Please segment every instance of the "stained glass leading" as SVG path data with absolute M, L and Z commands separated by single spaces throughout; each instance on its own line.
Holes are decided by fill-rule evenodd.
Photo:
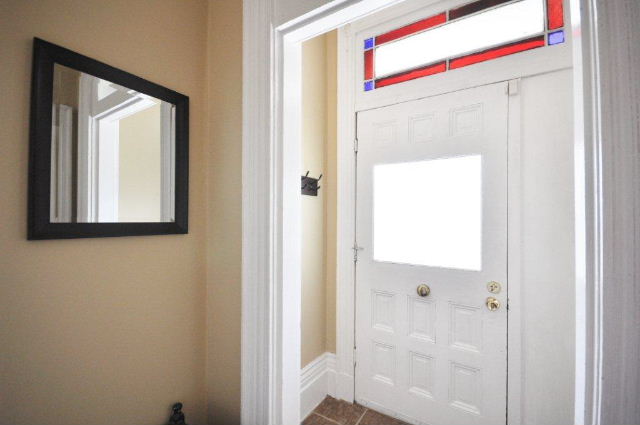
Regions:
M 565 42 L 563 7 L 563 0 L 478 0 L 364 40 L 364 90 L 368 91 L 410 80 L 541 47 Z M 545 18 L 545 1 L 547 13 Z

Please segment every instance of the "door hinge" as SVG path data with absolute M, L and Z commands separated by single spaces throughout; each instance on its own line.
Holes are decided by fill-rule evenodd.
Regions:
M 355 346 L 353 351 L 354 355 L 353 359 L 354 370 L 357 366 L 358 360 L 357 352 L 357 348 Z
M 358 151 L 358 139 L 356 138 L 354 138 L 354 152 L 357 153 Z
M 354 263 L 357 263 L 358 259 L 358 255 L 359 251 L 363 250 L 363 248 L 357 245 L 359 244 L 355 243 L 352 248 L 354 256 L 353 259 L 354 259 Z

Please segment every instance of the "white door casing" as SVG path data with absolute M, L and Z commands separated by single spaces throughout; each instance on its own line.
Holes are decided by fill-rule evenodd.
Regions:
M 412 423 L 449 424 L 504 424 L 506 420 L 507 342 L 507 176 L 508 83 L 499 83 L 358 113 L 357 220 L 357 242 L 360 248 L 356 273 L 356 401 Z M 496 311 L 488 311 L 484 301 L 492 295 L 503 305 Z M 503 287 L 498 294 L 489 293 L 487 282 L 498 281 Z M 416 287 L 426 283 L 432 292 L 424 298 L 417 295 Z

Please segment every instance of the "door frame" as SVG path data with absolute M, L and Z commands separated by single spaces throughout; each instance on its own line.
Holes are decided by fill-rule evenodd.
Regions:
M 337 0 L 307 11 L 321 2 L 282 0 L 243 0 L 243 120 L 242 305 L 241 418 L 242 424 L 300 424 L 300 237 L 301 233 L 299 180 L 300 158 L 301 42 L 401 1 L 397 0 Z M 600 75 L 597 17 L 597 0 L 570 0 L 572 13 L 575 118 L 574 122 L 576 239 L 576 366 L 575 424 L 600 424 L 602 352 L 602 252 L 602 168 L 613 166 L 613 160 L 603 165 L 602 151 Z M 338 255 L 341 259 L 349 248 L 339 242 Z M 345 362 L 338 359 L 338 382 Z M 295 17 L 283 23 L 283 13 Z M 300 12 L 284 11 L 288 6 Z
M 522 224 L 520 219 L 522 206 L 521 197 L 521 113 L 520 79 L 516 78 L 504 83 L 508 87 L 507 134 L 507 270 L 508 299 L 507 320 L 507 367 L 508 391 L 505 406 L 508 424 L 517 425 L 522 422 L 521 413 L 522 400 L 521 393 L 522 368 L 521 363 L 522 336 L 521 325 L 521 258 Z M 336 397 L 352 402 L 356 401 L 355 365 L 354 350 L 356 335 L 356 299 L 349 296 L 356 293 L 356 273 L 357 267 L 348 255 L 347 250 L 353 252 L 357 234 L 355 218 L 356 206 L 356 162 L 345 136 L 355 134 L 358 119 L 348 120 L 346 115 L 338 123 L 338 158 L 348 158 L 349 153 L 353 161 L 339 161 L 338 175 L 348 177 L 338 180 L 338 205 L 348 205 L 338 210 L 338 245 L 344 249 L 338 259 L 338 275 L 336 283 L 337 319 L 336 327 L 337 365 L 344 365 L 345 369 L 337 368 Z M 354 114 L 367 110 L 361 110 L 354 104 L 342 105 L 346 109 L 355 109 Z M 348 75 L 345 71 L 344 82 L 353 87 L 353 75 Z M 455 91 L 462 91 L 477 87 L 499 83 L 498 82 L 463 87 Z M 413 94 L 414 98 L 410 100 L 403 99 L 402 103 L 425 98 L 425 96 Z M 353 46 L 353 41 L 348 35 L 344 37 L 349 46 Z M 341 196 L 347 192 L 354 195 L 348 198 Z M 427 98 L 448 93 L 430 94 Z M 339 93 L 346 93 L 348 89 L 343 87 L 344 91 L 338 90 Z M 340 52 L 348 51 L 345 46 Z
M 446 0 L 446 2 L 434 2 L 432 11 L 428 6 L 405 3 L 376 15 L 338 29 L 338 148 L 338 208 L 336 302 L 336 357 L 337 361 L 336 396 L 347 401 L 355 402 L 355 363 L 354 354 L 356 323 L 355 299 L 356 271 L 353 260 L 356 237 L 355 215 L 356 205 L 354 148 L 351 142 L 356 139 L 357 113 L 362 111 L 502 82 L 509 81 L 508 100 L 508 216 L 507 220 L 508 248 L 508 312 L 507 359 L 508 396 L 507 405 L 508 425 L 519 425 L 522 421 L 522 384 L 521 257 L 522 234 L 521 211 L 521 98 L 519 89 L 521 78 L 567 69 L 573 66 L 571 55 L 573 37 L 569 33 L 565 44 L 552 49 L 544 48 L 518 55 L 517 59 L 512 56 L 483 63 L 481 72 L 470 69 L 438 75 L 437 84 L 429 83 L 434 77 L 423 78 L 410 90 L 402 90 L 403 84 L 364 94 L 359 90 L 362 70 L 359 66 L 361 51 L 353 47 L 360 45 L 363 40 L 413 21 L 468 2 L 464 0 Z M 407 22 L 394 23 L 397 16 Z M 473 72 L 482 74 L 468 78 Z

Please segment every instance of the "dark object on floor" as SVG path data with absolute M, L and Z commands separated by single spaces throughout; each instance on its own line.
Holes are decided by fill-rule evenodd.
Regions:
M 169 421 L 169 425 L 179 424 L 186 425 L 187 425 L 185 421 L 185 416 L 181 410 L 183 406 L 182 403 L 178 402 L 173 405 L 172 410 L 172 414 Z

